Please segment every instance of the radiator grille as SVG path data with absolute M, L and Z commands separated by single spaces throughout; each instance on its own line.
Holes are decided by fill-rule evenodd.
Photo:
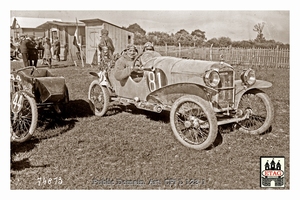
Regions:
M 219 71 L 220 79 L 220 83 L 219 88 L 233 87 L 234 78 L 233 75 L 234 77 L 233 71 L 221 71 L 220 73 Z
M 220 109 L 225 108 L 226 108 L 234 103 L 234 71 L 221 71 L 220 73 L 219 71 L 220 79 L 218 99 L 217 101 Z

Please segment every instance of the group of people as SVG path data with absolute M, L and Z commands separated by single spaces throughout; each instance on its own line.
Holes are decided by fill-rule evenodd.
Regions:
M 121 81 L 129 77 L 134 71 L 140 70 L 133 66 L 135 58 L 136 58 L 138 54 L 138 50 L 136 46 L 131 44 L 129 44 L 126 48 L 126 50 L 123 55 L 122 54 L 120 58 L 118 58 L 114 65 L 115 69 L 115 73 L 114 74 L 115 78 L 119 81 Z M 100 53 L 101 60 L 102 59 L 113 59 L 113 54 L 115 49 L 112 40 L 108 35 L 108 31 L 106 29 L 102 29 L 101 32 L 101 37 L 100 42 L 98 46 Z M 150 42 L 146 42 L 143 48 L 143 52 L 150 51 L 154 51 L 154 47 L 152 43 Z
M 57 61 L 60 61 L 60 43 L 58 37 L 55 38 L 53 44 L 51 44 L 50 40 L 51 39 L 47 37 L 41 38 L 42 37 L 35 38 L 35 36 L 33 35 L 21 35 L 19 39 L 18 46 L 19 50 L 22 55 L 22 59 L 25 67 L 29 66 L 33 66 L 37 67 L 38 59 L 43 59 L 43 61 L 47 61 L 50 67 L 51 67 L 52 59 L 54 55 L 55 56 Z M 52 53 L 51 49 L 53 46 L 53 55 L 52 57 Z
M 55 57 L 57 61 L 60 61 L 60 43 L 58 37 L 55 37 L 52 45 L 49 37 L 42 38 L 38 37 L 36 40 L 34 35 L 26 36 L 28 35 L 20 35 L 19 48 L 22 55 L 23 62 L 25 67 L 30 66 L 36 66 L 39 58 L 47 61 L 51 68 L 52 58 Z M 125 53 L 121 55 L 115 63 L 115 78 L 120 81 L 129 77 L 132 72 L 137 70 L 133 65 L 134 60 L 138 54 L 138 49 L 133 45 L 131 44 L 127 46 Z M 100 52 L 100 56 L 102 60 L 112 60 L 114 54 L 115 48 L 113 44 L 112 39 L 108 36 L 109 32 L 105 29 L 102 29 L 100 42 L 98 46 Z M 144 46 L 143 51 L 154 51 L 153 43 L 147 42 Z M 51 49 L 53 46 L 53 55 Z

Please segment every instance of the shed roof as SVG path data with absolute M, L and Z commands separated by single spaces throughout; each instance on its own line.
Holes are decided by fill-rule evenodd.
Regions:
M 86 25 L 83 23 L 70 22 L 54 21 L 48 21 L 44 23 L 39 25 L 38 27 L 37 25 L 37 28 L 41 28 L 44 29 L 51 25 L 64 26 L 64 27 L 69 26 L 75 26 L 79 25 L 77 26 L 82 27 Z
M 61 19 L 43 18 L 38 18 L 20 17 L 11 17 L 10 20 L 11 24 L 10 22 L 12 28 L 16 28 L 17 23 L 20 27 L 21 28 L 36 28 L 40 25 L 48 21 L 62 21 Z
M 93 19 L 78 20 L 86 24 L 99 24 L 106 23 L 116 27 L 122 29 L 126 31 L 130 32 L 132 31 L 129 31 L 124 28 L 111 23 L 97 18 Z

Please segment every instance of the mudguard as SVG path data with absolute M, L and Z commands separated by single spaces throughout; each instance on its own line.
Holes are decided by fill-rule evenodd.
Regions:
M 89 72 L 90 74 L 96 77 L 97 77 L 97 79 L 100 85 L 105 86 L 109 86 L 109 83 L 105 75 L 106 72 L 104 71 L 100 71 L 99 73 L 93 72 Z
M 238 105 L 243 94 L 245 94 L 247 91 L 255 89 L 264 89 L 272 87 L 272 83 L 267 81 L 261 80 L 256 80 L 255 84 L 249 87 L 245 86 L 242 82 L 241 80 L 236 80 L 235 83 L 236 87 L 235 98 L 235 107 L 236 109 Z
M 200 97 L 208 101 L 210 101 L 209 93 L 210 94 L 214 94 L 218 91 L 213 89 L 205 86 L 192 83 L 177 83 L 179 84 L 174 84 L 163 87 L 150 93 L 146 98 L 147 101 L 152 102 L 164 104 L 171 105 L 173 104 L 175 100 L 184 95 L 195 95 Z

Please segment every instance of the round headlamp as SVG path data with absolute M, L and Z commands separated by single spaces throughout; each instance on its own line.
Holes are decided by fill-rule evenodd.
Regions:
M 204 76 L 204 81 L 206 84 L 207 85 L 211 87 L 217 87 L 220 81 L 220 77 L 218 72 L 215 70 L 210 70 L 206 72 Z
M 251 69 L 247 69 L 249 70 L 245 70 L 241 75 L 241 79 L 244 84 L 248 86 L 249 86 L 253 85 L 256 81 L 255 71 Z

